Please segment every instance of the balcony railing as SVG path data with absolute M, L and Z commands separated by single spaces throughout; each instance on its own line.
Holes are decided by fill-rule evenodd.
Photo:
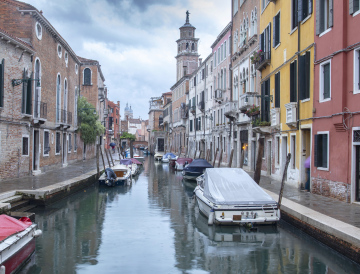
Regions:
M 238 109 L 238 102 L 227 102 L 225 105 L 225 110 L 224 115 L 228 118 L 236 118 L 236 114 Z
M 72 113 L 62 109 L 58 109 L 57 112 L 57 123 L 69 125 L 73 124 L 72 123 Z
M 240 97 L 239 109 L 241 110 L 245 110 L 254 105 L 256 105 L 256 101 L 255 97 L 249 96 L 249 94 L 247 93 L 243 94 Z
M 46 103 L 39 101 L 34 101 L 34 119 L 42 119 L 46 120 L 47 118 L 47 103 Z
M 290 126 L 296 126 L 297 120 L 297 103 L 295 102 L 291 102 L 285 105 L 286 111 L 286 124 Z
M 196 107 L 195 106 L 191 106 L 190 108 L 190 112 L 194 115 L 196 112 Z
M 200 101 L 198 104 L 198 107 L 202 112 L 205 108 L 205 102 L 204 101 Z
M 214 98 L 219 100 L 223 99 L 223 96 L 224 90 L 220 89 L 216 89 L 214 94 L 215 94 Z
M 265 52 L 262 52 L 264 53 L 260 56 L 260 60 L 257 62 L 255 64 L 256 69 L 260 71 L 266 67 L 266 66 L 270 64 L 271 60 L 271 52 L 269 51 Z

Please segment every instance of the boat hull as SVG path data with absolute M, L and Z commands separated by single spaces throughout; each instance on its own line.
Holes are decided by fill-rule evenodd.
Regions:
M 182 174 L 184 179 L 191 180 L 197 180 L 195 179 L 203 174 L 204 173 L 200 172 L 194 172 L 184 171 L 183 169 Z
M 276 207 L 272 205 L 217 205 L 210 202 L 207 198 L 203 196 L 203 191 L 198 185 L 194 191 L 199 210 L 202 214 L 209 218 L 212 210 L 214 213 L 214 223 L 218 225 L 240 225 L 249 223 L 261 225 L 262 224 L 274 224 L 280 220 L 280 210 Z
M 36 226 L 37 225 L 33 224 L 26 229 L 7 238 L 0 243 L 0 266 L 4 266 L 6 274 L 12 273 L 16 273 L 21 268 L 28 262 L 28 258 L 34 253 L 35 249 L 35 242 Z

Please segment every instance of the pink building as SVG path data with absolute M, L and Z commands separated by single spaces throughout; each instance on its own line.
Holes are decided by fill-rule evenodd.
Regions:
M 311 192 L 349 202 L 360 202 L 360 88 L 360 33 L 358 29 L 360 25 L 360 19 L 359 0 L 342 1 L 326 0 L 315 0 L 314 9 L 316 15 L 315 32 L 315 41 L 316 47 L 315 60 L 313 126 L 313 150 L 311 162 Z

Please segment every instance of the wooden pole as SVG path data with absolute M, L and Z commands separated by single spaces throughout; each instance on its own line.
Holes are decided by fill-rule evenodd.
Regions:
M 113 167 L 114 165 L 114 163 L 111 152 L 109 149 L 109 153 L 111 160 Z
M 215 167 L 216 157 L 217 159 L 217 154 L 219 149 L 217 147 L 215 154 L 214 160 L 213 161 L 213 165 L 212 163 L 213 167 Z
M 197 150 L 195 150 L 194 157 L 195 160 L 196 158 Z
M 199 157 L 200 159 L 202 155 L 202 150 L 200 150 Z
M 179 148 L 179 153 L 178 157 L 180 158 L 181 154 L 181 145 Z
M 209 159 L 209 149 L 207 149 L 206 155 L 206 159 L 209 163 L 210 160 Z
M 97 144 L 96 147 L 96 158 L 97 172 L 98 176 L 100 176 L 99 159 L 100 155 L 99 154 L 99 146 L 101 145 Z
M 280 209 L 283 193 L 284 186 L 285 180 L 287 176 L 287 172 L 288 166 L 291 158 L 291 154 L 290 152 L 287 156 L 285 167 L 283 174 L 282 182 L 281 183 L 281 187 L 279 195 L 278 205 L 279 209 Z
M 130 140 L 130 158 L 133 158 L 133 142 L 134 141 Z
M 121 159 L 121 151 L 119 146 L 118 148 L 119 160 Z
M 243 168 L 244 160 L 244 150 L 241 150 L 240 168 Z
M 256 164 L 254 176 L 254 180 L 259 186 L 261 175 L 261 170 L 263 154 L 264 144 L 264 138 L 259 138 L 258 143 L 258 150 Z
M 106 169 L 106 165 L 104 159 L 103 153 L 101 148 L 100 146 L 100 151 L 101 155 L 104 168 L 104 171 Z
M 110 168 L 111 166 L 111 165 L 108 154 L 108 151 L 105 147 L 104 149 L 105 153 L 109 166 Z
M 229 161 L 228 166 L 230 169 L 232 165 L 233 156 L 234 150 L 234 149 L 232 149 L 231 152 Z
M 220 156 L 218 164 L 218 169 L 220 167 L 222 159 L 223 153 L 223 149 L 221 149 Z

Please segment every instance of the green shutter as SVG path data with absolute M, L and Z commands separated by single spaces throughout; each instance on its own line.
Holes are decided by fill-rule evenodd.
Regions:
M 277 72 L 279 73 L 275 74 L 275 108 L 280 108 L 280 72 Z
M 265 117 L 265 105 L 264 101 L 266 100 L 264 100 L 265 92 L 265 86 L 266 82 L 263 82 L 261 85 L 261 120 L 264 121 Z
M 270 120 L 270 77 L 266 82 L 265 93 L 267 100 L 265 100 L 265 121 L 269 122 Z
M 298 15 L 297 13 L 297 21 L 300 22 L 305 18 L 303 15 L 304 14 L 303 7 L 303 0 L 298 0 L 297 11 Z
M 319 150 L 319 139 L 320 135 L 315 135 L 314 138 L 314 165 L 315 167 L 319 167 L 319 160 L 318 158 L 320 154 L 318 150 Z
M 277 16 L 273 17 L 273 47 L 275 47 L 277 45 L 275 37 L 276 37 L 277 24 L 276 23 L 276 17 Z
M 309 15 L 312 14 L 312 10 L 313 10 L 312 6 L 313 4 L 313 0 L 308 0 L 308 13 Z
M 320 33 L 321 18 L 320 17 L 320 0 L 316 0 L 316 35 L 319 35 Z
M 306 52 L 305 65 L 305 82 L 306 80 L 305 89 L 305 99 L 310 98 L 310 80 L 311 60 L 311 56 L 310 51 L 308 51 Z
M 323 66 L 323 99 L 331 98 L 330 97 L 330 64 L 328 63 Z
M 297 71 L 296 67 L 297 65 L 297 61 L 295 60 L 294 62 L 290 64 L 290 102 L 297 102 L 296 94 L 296 88 L 297 80 L 296 82 L 297 75 Z
M 32 101 L 32 82 L 33 74 L 31 74 L 30 78 L 28 80 L 27 88 L 26 105 L 26 114 L 27 114 L 31 115 Z
M 25 114 L 26 112 L 27 95 L 27 81 L 23 81 L 22 92 L 22 113 Z M 24 69 L 22 77 L 22 79 L 25 79 L 26 76 L 25 69 Z
M 306 55 L 302 55 L 300 56 L 299 57 L 299 70 L 298 74 L 299 88 L 299 99 L 302 100 L 306 98 L 305 96 L 306 82 L 306 78 L 305 74 L 306 68 L 305 63 Z
M 5 65 L 5 61 L 3 58 L 2 61 L 0 64 L 0 107 L 4 107 L 4 75 Z
M 328 163 L 327 165 L 328 157 L 328 135 L 326 134 L 322 134 L 322 167 L 324 168 L 328 168 Z

